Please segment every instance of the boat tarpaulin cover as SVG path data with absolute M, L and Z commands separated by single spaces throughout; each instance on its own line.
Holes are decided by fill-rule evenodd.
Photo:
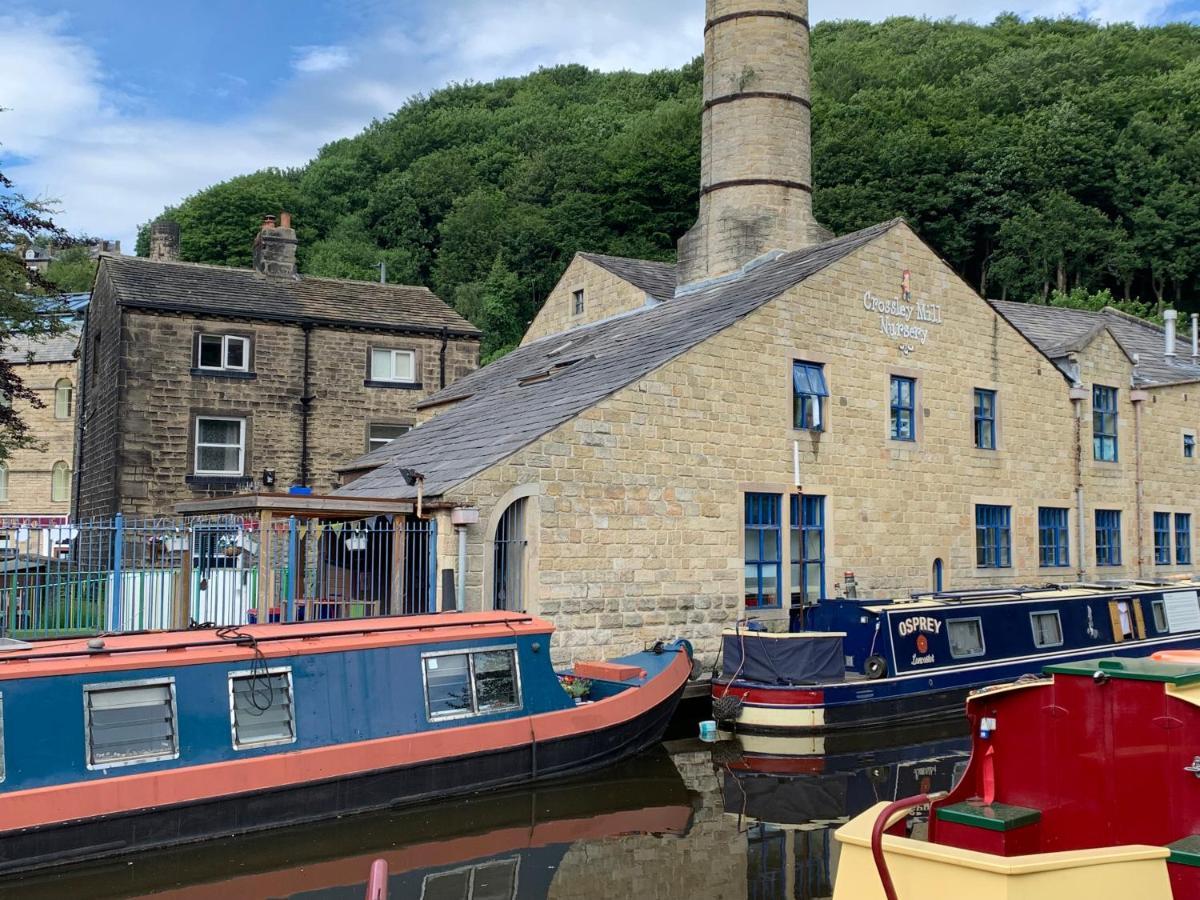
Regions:
M 839 680 L 845 676 L 845 661 L 841 635 L 766 636 L 753 632 L 742 632 L 734 635 L 724 634 L 722 658 L 724 676 L 772 684 L 781 684 Z

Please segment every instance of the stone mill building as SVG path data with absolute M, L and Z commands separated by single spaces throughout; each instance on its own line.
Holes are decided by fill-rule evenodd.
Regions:
M 422 498 L 438 520 L 439 566 L 455 574 L 467 608 L 523 608 L 557 622 L 557 657 L 624 653 L 666 633 L 686 635 L 711 660 L 722 628 L 749 615 L 783 624 L 791 607 L 852 590 L 865 597 L 1016 584 L 1176 576 L 1193 569 L 1200 416 L 1200 358 L 1193 338 L 1112 312 L 1080 313 L 984 300 L 906 223 L 897 219 L 835 238 L 812 218 L 807 5 L 801 0 L 708 0 L 700 219 L 680 244 L 677 266 L 580 253 L 567 269 L 518 350 L 421 401 L 417 429 L 344 467 L 344 496 Z
M 74 508 L 77 516 L 169 515 L 177 503 L 255 490 L 285 490 L 295 484 L 328 494 L 337 484 L 336 466 L 396 438 L 416 423 L 416 404 L 478 367 L 479 331 L 425 288 L 302 276 L 296 266 L 297 235 L 285 213 L 278 221 L 268 216 L 254 240 L 254 267 L 245 269 L 179 262 L 179 226 L 164 221 L 153 225 L 149 258 L 101 255 L 79 354 L 78 429 Z

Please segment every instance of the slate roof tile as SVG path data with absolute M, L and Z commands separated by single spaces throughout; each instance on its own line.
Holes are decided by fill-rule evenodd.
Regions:
M 663 302 L 674 298 L 677 279 L 676 264 L 588 253 L 580 253 L 581 257 L 601 267 L 627 282 L 642 290 L 656 300 Z
M 0 356 L 10 363 L 25 364 L 30 362 L 41 363 L 70 362 L 74 360 L 80 336 L 78 329 L 70 329 L 62 333 L 41 340 L 23 336 L 13 336 L 0 352 Z

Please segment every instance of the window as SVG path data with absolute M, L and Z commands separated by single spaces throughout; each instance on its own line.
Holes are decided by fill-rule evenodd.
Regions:
M 816 603 L 824 597 L 825 586 L 824 525 L 824 497 L 815 495 L 791 496 L 791 517 L 790 544 L 791 586 L 794 598 L 807 605 Z
M 996 450 L 996 392 L 992 390 L 974 389 L 974 432 L 975 448 L 990 450 Z
M 8 469 L 6 465 L 0 463 L 0 503 L 9 500 L 8 489 Z
M 493 556 L 493 600 L 495 609 L 508 610 L 521 610 L 524 604 L 524 579 L 525 553 L 527 545 L 526 530 L 526 498 L 521 498 L 513 502 L 505 511 L 497 525 L 494 541 Z
M 1190 513 L 1175 513 L 1175 561 L 1177 565 L 1191 565 L 1191 540 Z
M 750 608 L 779 607 L 781 603 L 780 594 L 781 568 L 781 535 L 780 530 L 781 496 L 777 494 L 747 493 L 745 497 L 745 515 L 744 546 L 745 550 L 744 583 L 745 605 Z
M 1060 614 L 1056 611 L 1031 613 L 1031 622 L 1034 641 L 1036 648 L 1042 648 L 1060 646 L 1063 642 Z
M 1170 565 L 1171 559 L 1170 514 L 1165 512 L 1154 512 L 1153 517 L 1154 551 L 1154 560 L 1156 565 Z
M 381 448 L 410 430 L 410 425 L 369 424 L 367 447 L 368 452 Z
M 981 618 L 976 618 L 948 620 L 947 625 L 951 656 L 957 659 L 984 655 L 985 649 L 981 622 Z
M 246 419 L 231 418 L 197 417 L 195 432 L 195 458 L 194 473 L 199 476 L 242 476 L 244 469 Z
M 915 427 L 915 379 L 892 375 L 890 394 L 890 436 L 892 440 L 907 441 L 916 441 Z
M 51 475 L 52 480 L 51 491 L 51 502 L 65 502 L 70 499 L 71 471 L 69 465 L 64 461 L 59 461 L 53 464 Z
M 462 868 L 425 875 L 422 887 L 421 900 L 513 900 L 517 897 L 519 858 L 497 860 Z
M 824 400 L 829 396 L 822 365 L 802 362 L 794 362 L 793 370 L 794 428 L 821 431 L 824 425 Z
M 1098 566 L 1121 566 L 1121 513 L 1117 510 L 1096 510 L 1095 517 L 1096 562 Z
M 249 338 L 230 335 L 212 335 L 202 334 L 198 336 L 197 368 L 214 371 L 231 371 L 246 372 L 249 368 Z
M 61 379 L 56 382 L 55 389 L 55 418 L 61 420 L 71 419 L 73 403 L 73 386 L 71 381 L 67 379 Z
M 521 708 L 520 686 L 514 649 L 506 648 L 487 648 L 469 652 L 432 653 L 422 657 L 428 719 L 434 720 L 491 714 Z
M 1193 459 L 1195 455 L 1195 435 L 1190 433 L 1185 433 L 1183 436 L 1183 452 L 1184 458 Z
M 1118 461 L 1117 429 L 1117 388 L 1095 385 L 1093 389 L 1093 429 L 1094 459 L 1101 461 Z
M 573 311 L 574 315 L 580 315 L 584 312 L 585 304 L 585 295 L 584 290 L 580 289 L 573 292 Z
M 976 509 L 976 526 L 977 566 L 981 568 L 1006 568 L 1011 566 L 1010 506 L 1000 506 L 978 505 Z
M 415 382 L 415 352 L 409 350 L 371 349 L 370 380 L 380 382 L 396 382 L 411 383 Z
M 1153 620 L 1156 632 L 1160 634 L 1168 633 L 1169 629 L 1166 608 L 1164 600 L 1153 600 L 1151 604 Z
M 88 769 L 98 769 L 177 758 L 179 747 L 174 679 L 86 685 L 84 689 L 86 761 Z
M 1044 567 L 1069 567 L 1069 547 L 1068 510 L 1064 508 L 1044 508 L 1039 508 L 1039 566 Z
M 230 673 L 229 680 L 232 740 L 234 749 L 293 743 L 296 737 L 291 668 L 274 669 Z

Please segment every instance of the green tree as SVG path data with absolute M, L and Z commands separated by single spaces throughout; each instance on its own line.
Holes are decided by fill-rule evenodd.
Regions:
M 45 274 L 47 282 L 53 285 L 55 290 L 67 293 L 90 292 L 95 275 L 96 263 L 87 246 L 77 245 L 60 251 L 50 263 Z

